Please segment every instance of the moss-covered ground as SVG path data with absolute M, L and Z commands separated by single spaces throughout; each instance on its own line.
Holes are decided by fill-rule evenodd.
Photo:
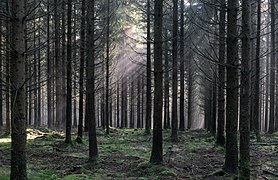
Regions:
M 106 135 L 100 128 L 97 132 L 98 136 L 99 156 L 97 160 L 93 163 L 88 163 L 88 141 L 85 134 L 82 145 L 74 141 L 75 135 L 71 145 L 64 144 L 64 134 L 61 132 L 52 131 L 45 129 L 38 130 L 28 129 L 27 155 L 28 163 L 28 178 L 32 180 L 49 179 L 82 180 L 101 179 L 133 180 L 137 179 L 141 180 L 150 179 L 163 179 L 167 180 L 174 179 L 231 179 L 227 176 L 216 176 L 218 170 L 223 166 L 224 160 L 224 152 L 223 148 L 215 147 L 213 137 L 203 130 L 179 132 L 179 140 L 173 143 L 170 138 L 170 131 L 164 131 L 164 139 L 163 144 L 164 152 L 164 161 L 163 165 L 153 165 L 149 163 L 151 147 L 152 136 L 144 134 L 144 130 L 137 129 L 133 130 L 112 129 L 110 135 Z M 262 142 L 258 143 L 253 139 L 251 145 L 251 169 L 252 179 L 278 179 L 278 134 L 272 135 L 262 135 Z M 10 171 L 10 138 L 0 134 L 0 180 L 9 179 Z

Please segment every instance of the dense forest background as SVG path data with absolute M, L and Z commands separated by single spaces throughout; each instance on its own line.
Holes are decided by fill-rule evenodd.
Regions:
M 1 0 L 0 5 L 0 133 L 0 155 L 7 158 L 0 161 L 0 176 L 10 174 L 10 179 L 26 179 L 30 175 L 28 163 L 34 165 L 34 161 L 41 160 L 48 152 L 38 155 L 38 146 L 50 147 L 57 153 L 53 157 L 74 152 L 79 154 L 77 158 L 86 159 L 86 167 L 69 161 L 67 167 L 86 175 L 82 170 L 90 171 L 87 178 L 113 179 L 118 177 L 107 177 L 102 172 L 98 178 L 92 170 L 102 163 L 104 168 L 110 166 L 103 160 L 118 150 L 127 151 L 134 146 L 142 146 L 138 159 L 126 158 L 138 166 L 136 172 L 148 169 L 156 169 L 148 174 L 148 178 L 182 179 L 191 178 L 217 178 L 239 177 L 243 179 L 278 178 L 277 162 L 278 101 L 277 20 L 278 14 L 276 0 L 247 0 L 241 1 L 227 0 L 117 0 Z M 192 154 L 207 154 L 200 159 L 188 160 L 186 152 L 190 151 L 183 144 L 199 147 Z M 211 167 L 203 167 L 209 171 L 193 171 L 194 167 L 183 166 L 192 161 L 198 168 L 202 161 L 208 161 Z M 117 144 L 119 140 L 130 142 L 136 139 L 135 144 L 122 144 L 111 151 L 111 146 Z M 132 175 L 118 175 L 120 179 L 144 176 L 136 173 Z M 253 162 L 252 158 L 265 158 L 263 162 Z M 141 158 L 151 163 L 142 165 Z M 169 168 L 176 172 L 171 174 L 164 168 Z M 179 162 L 174 155 L 179 155 L 183 162 Z M 115 169 L 115 173 L 126 171 Z M 66 176 L 59 174 L 56 178 Z M 108 148 L 103 144 L 111 144 Z M 211 152 L 213 157 L 208 157 Z

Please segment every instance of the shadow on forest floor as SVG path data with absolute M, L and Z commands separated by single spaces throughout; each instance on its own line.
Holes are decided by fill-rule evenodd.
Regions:
M 152 137 L 145 135 L 143 130 L 128 130 L 112 129 L 109 136 L 104 135 L 104 131 L 98 129 L 99 156 L 98 160 L 92 164 L 88 163 L 88 140 L 85 138 L 82 144 L 77 144 L 74 140 L 72 145 L 68 145 L 64 144 L 64 133 L 45 130 L 40 131 L 32 129 L 28 129 L 27 155 L 28 159 L 28 175 L 29 179 L 94 179 L 120 179 L 131 179 L 163 179 L 167 180 L 172 179 L 229 179 L 229 177 L 217 177 L 212 175 L 223 166 L 224 158 L 224 152 L 223 148 L 214 146 L 214 138 L 210 136 L 207 132 L 203 130 L 179 132 L 179 141 L 174 143 L 170 142 L 170 131 L 164 131 L 164 164 L 159 166 L 148 163 L 151 150 L 151 141 Z M 278 134 L 272 135 L 262 135 L 262 142 L 258 143 L 252 140 L 251 147 L 251 169 L 252 179 L 278 179 Z M 10 137 L 0 138 L 0 180 L 9 179 L 10 167 Z

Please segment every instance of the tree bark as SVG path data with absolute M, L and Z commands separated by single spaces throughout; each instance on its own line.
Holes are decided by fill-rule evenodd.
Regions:
M 224 147 L 225 143 L 224 129 L 225 119 L 225 84 L 226 80 L 225 76 L 225 49 L 226 33 L 225 28 L 226 12 L 225 8 L 226 6 L 226 0 L 221 0 L 220 5 L 220 11 L 219 32 L 219 55 L 218 76 L 219 80 L 218 91 L 218 112 L 217 133 L 217 137 L 216 144 Z
M 9 50 L 10 46 L 9 45 L 9 41 L 11 41 L 11 35 L 10 37 L 11 31 L 10 23 L 7 19 L 6 24 L 6 34 L 7 32 L 6 41 L 6 76 L 6 82 L 7 84 L 5 97 L 6 99 L 6 134 L 9 135 L 11 131 L 11 124 L 10 109 L 11 111 L 10 102 L 10 70 L 11 70 L 10 66 L 11 54 Z M 8 6 L 9 1 L 7 0 L 6 3 L 7 7 L 7 11 L 11 11 L 9 9 L 9 4 Z
M 150 0 L 147 0 L 147 63 L 146 70 L 147 74 L 146 97 L 146 109 L 145 130 L 146 134 L 149 134 L 150 132 L 151 127 L 152 103 L 152 94 L 151 90 L 152 82 L 152 75 L 151 70 L 152 72 L 151 61 L 151 24 L 151 20 L 150 16 L 151 16 L 150 4 Z
M 80 66 L 79 89 L 79 109 L 78 128 L 78 133 L 77 142 L 81 143 L 82 142 L 83 130 L 83 114 L 84 90 L 84 71 L 85 53 L 85 0 L 82 0 L 81 11 L 81 21 L 80 40 Z
M 137 80 L 137 115 L 136 113 L 137 117 L 137 126 L 135 127 L 140 128 L 141 120 L 141 73 L 137 78 L 136 82 Z
M 177 74 L 178 69 L 177 64 L 177 54 L 178 26 L 178 0 L 173 0 L 173 21 L 172 48 L 172 70 L 173 68 L 172 75 L 172 132 L 171 137 L 173 141 L 177 141 L 177 129 L 178 125 L 177 108 L 177 97 L 178 79 Z
M 261 141 L 260 132 L 260 90 L 260 55 L 261 37 L 261 0 L 257 0 L 257 30 L 256 45 L 255 72 L 255 82 L 254 87 L 255 85 L 254 94 L 254 117 L 253 121 L 254 123 L 254 128 L 256 136 L 257 141 Z
M 2 102 L 3 104 L 3 87 L 1 82 L 0 84 L 0 117 L 1 115 L 0 120 L 0 127 L 4 126 L 3 125 L 3 107 Z M 0 79 L 4 78 L 3 77 L 3 57 L 1 52 L 0 54 Z M 4 48 L 3 47 L 2 40 L 2 33 L 3 35 L 2 26 L 2 20 L 0 20 L 0 49 Z
M 154 11 L 155 9 L 154 18 L 154 72 L 154 113 L 153 117 L 154 121 L 153 125 L 153 137 L 152 150 L 151 155 L 150 162 L 154 164 L 162 164 L 163 160 L 162 136 L 162 117 L 163 95 L 163 89 L 162 85 L 163 77 L 162 52 L 163 52 L 162 47 L 162 33 L 163 11 L 163 0 L 155 0 L 154 3 Z
M 250 64 L 251 62 L 250 45 L 251 33 L 250 35 L 251 21 L 251 12 L 250 14 L 251 9 L 250 0 L 244 0 L 242 3 L 242 52 L 241 71 L 241 75 L 240 98 L 240 177 L 244 179 L 250 179 L 250 122 Z M 256 91 L 255 94 L 256 97 Z
M 226 149 L 224 169 L 227 172 L 233 174 L 237 174 L 238 168 L 238 154 L 237 135 L 238 113 L 238 88 L 239 84 L 238 77 L 238 38 L 237 25 L 238 5 L 238 1 L 228 0 L 228 11 L 227 34 L 227 91 L 226 114 Z
M 88 3 L 87 8 L 88 6 L 87 15 L 87 23 L 88 47 L 87 45 L 88 50 L 87 63 L 88 61 L 87 68 L 87 76 L 88 74 L 87 81 L 87 89 L 86 87 L 87 96 L 86 96 L 88 103 L 88 109 L 86 112 L 88 117 L 89 147 L 89 161 L 93 161 L 97 158 L 98 154 L 97 140 L 96 133 L 95 109 L 95 74 L 94 70 L 95 66 L 94 37 L 94 7 L 95 1 L 93 0 L 89 0 Z
M 71 143 L 71 137 L 72 119 L 72 29 L 71 25 L 72 19 L 71 21 L 72 13 L 72 0 L 68 0 L 68 14 L 67 12 L 68 17 L 67 24 L 68 24 L 67 29 L 67 97 L 66 116 L 66 136 L 65 143 Z
M 265 86 L 266 90 L 265 101 L 265 109 L 264 126 L 264 131 L 267 132 L 268 132 L 268 128 L 269 114 L 269 86 L 270 82 L 269 84 L 270 74 L 269 76 L 270 71 L 269 67 L 270 55 L 268 54 L 266 58 L 266 82 Z M 269 53 L 270 34 L 269 36 L 270 30 L 269 26 L 267 26 L 267 33 L 268 33 L 266 42 L 268 51 Z M 268 19 L 269 19 L 269 15 L 268 14 Z M 269 24 L 269 20 L 268 21 Z
M 55 49 L 55 73 L 56 85 L 55 89 L 56 97 L 56 119 L 55 123 L 56 127 L 57 127 L 61 128 L 63 119 L 62 118 L 62 100 L 61 77 L 62 76 L 61 74 L 62 64 L 61 64 L 60 47 L 60 7 L 59 9 L 61 1 L 59 0 L 54 0 L 54 7 L 55 7 L 54 11 L 55 23 L 54 22 L 55 29 L 55 33 L 54 31 L 55 37 L 54 43 Z
M 169 70 L 170 72 L 169 63 L 169 56 L 168 51 L 169 47 L 168 46 L 168 41 L 164 42 L 164 48 L 165 50 L 163 54 L 164 54 L 164 63 L 165 67 L 164 78 L 164 129 L 169 129 L 170 127 L 170 112 L 169 107 L 170 109 L 169 88 Z M 168 31 L 165 27 L 164 34 L 165 38 L 168 39 Z
M 192 115 L 193 111 L 192 113 L 193 106 L 192 102 L 193 88 L 193 75 L 191 62 L 193 58 L 193 56 L 191 51 L 191 49 L 189 53 L 187 72 L 188 70 L 188 78 L 187 80 L 188 92 L 187 96 L 188 100 L 188 107 L 187 112 L 188 110 L 188 116 L 187 129 L 191 129 L 192 127 L 193 116 Z
M 26 119 L 25 102 L 26 98 L 25 79 L 25 24 L 25 20 L 24 1 L 20 0 L 12 0 L 12 17 L 11 21 L 12 25 L 11 32 L 11 44 L 12 48 L 11 57 L 11 74 L 11 84 L 13 84 L 11 91 L 11 95 L 12 109 L 11 113 L 12 125 L 12 129 L 11 160 L 11 179 L 18 179 L 22 180 L 27 179 L 26 164 Z
M 106 37 L 106 65 L 105 63 L 106 71 L 106 78 L 105 99 L 105 117 L 106 133 L 108 136 L 109 132 L 109 90 L 110 92 L 109 87 L 110 83 L 109 82 L 110 76 L 109 65 L 110 57 L 109 59 L 110 53 L 110 0 L 107 0 L 107 14 Z M 111 112 L 111 109 L 110 110 Z
M 180 5 L 180 41 L 180 124 L 179 129 L 182 131 L 186 130 L 185 129 L 184 111 L 184 0 L 181 0 Z
M 47 16 L 47 48 L 46 52 L 47 62 L 47 121 L 48 127 L 49 129 L 53 128 L 52 108 L 52 91 L 51 93 L 52 87 L 50 86 L 52 86 L 51 82 L 52 82 L 52 73 L 51 69 L 52 69 L 51 65 L 50 50 L 50 14 L 48 13 Z M 49 12 L 50 12 L 50 0 L 48 0 L 47 3 L 47 12 Z M 30 94 L 29 95 L 30 97 Z M 30 114 L 29 115 L 30 117 Z
M 271 52 L 270 77 L 270 110 L 269 125 L 269 129 L 268 131 L 271 135 L 274 131 L 274 117 L 275 119 L 274 109 L 275 89 L 275 53 L 276 49 L 275 40 L 275 0 L 271 0 Z

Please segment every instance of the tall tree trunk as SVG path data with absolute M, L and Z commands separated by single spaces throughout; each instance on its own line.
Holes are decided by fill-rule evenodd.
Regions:
M 124 84 L 124 128 L 127 128 L 128 126 L 128 86 L 127 82 L 128 84 L 128 80 L 126 77 Z
M 270 77 L 269 79 L 270 74 L 269 76 L 270 71 L 269 68 L 270 55 L 268 54 L 266 58 L 266 82 L 265 86 L 266 90 L 265 101 L 265 109 L 264 126 L 264 131 L 267 132 L 268 132 L 268 128 L 269 114 L 269 83 L 270 85 L 269 81 Z M 266 42 L 267 46 L 267 48 L 268 52 L 270 52 L 269 50 L 270 36 L 269 37 L 270 30 L 268 25 L 267 28 L 267 33 L 268 33 Z M 268 18 L 269 20 L 269 15 Z
M 73 66 L 73 72 L 77 72 L 77 40 L 77 25 L 76 20 L 77 22 L 76 8 L 76 4 L 74 4 L 73 11 L 73 20 L 74 18 L 73 27 L 73 54 L 72 56 L 74 68 Z M 73 127 L 76 128 L 77 126 L 77 82 L 77 77 L 75 73 L 73 76 L 73 95 L 74 99 L 73 100 Z
M 140 74 L 137 78 L 137 115 L 136 113 L 137 117 L 137 126 L 135 127 L 140 128 L 141 120 L 141 71 Z
M 163 160 L 162 135 L 162 117 L 163 95 L 163 89 L 162 85 L 163 79 L 163 73 L 162 54 L 163 50 L 162 49 L 162 33 L 163 11 L 163 0 L 155 0 L 154 3 L 154 11 L 155 9 L 154 18 L 154 72 L 154 113 L 153 117 L 154 121 L 153 126 L 153 137 L 152 150 L 151 155 L 150 162 L 154 164 L 162 164 Z
M 181 0 L 180 5 L 180 41 L 180 125 L 179 129 L 182 131 L 186 130 L 185 129 L 184 111 L 184 0 Z
M 105 63 L 106 69 L 106 86 L 105 93 L 106 91 L 105 98 L 105 118 L 106 130 L 106 134 L 109 134 L 109 78 L 110 74 L 109 69 L 109 65 L 110 57 L 109 59 L 110 53 L 110 0 L 107 0 L 107 22 L 106 29 L 107 27 L 106 34 L 106 65 Z
M 51 64 L 50 51 L 50 14 L 48 13 L 47 16 L 47 48 L 46 52 L 47 60 L 47 121 L 48 127 L 49 129 L 53 128 L 52 108 L 52 103 L 51 98 L 52 100 L 52 94 L 51 90 L 52 90 L 51 84 L 52 80 Z M 50 0 L 48 0 L 47 5 L 47 12 L 49 12 L 50 12 Z M 29 95 L 30 97 L 30 94 Z M 30 114 L 29 115 L 30 117 Z
M 119 128 L 120 126 L 120 84 L 118 79 L 117 81 L 117 95 L 116 99 L 117 97 L 116 112 L 116 120 L 117 124 L 116 127 Z
M 123 128 L 124 128 L 124 112 L 125 114 L 124 109 L 124 80 L 123 79 L 125 78 L 122 78 L 121 85 L 121 123 L 120 127 Z
M 24 1 L 20 0 L 13 0 L 12 3 L 12 16 L 11 21 L 12 25 L 11 32 L 11 45 L 12 49 L 11 56 L 11 73 L 11 84 L 13 84 L 11 91 L 11 102 L 16 102 L 12 104 L 11 118 L 12 120 L 12 132 L 11 139 L 12 137 L 11 152 L 11 179 L 20 179 L 22 180 L 27 179 L 26 164 L 26 121 L 25 100 L 26 96 L 25 81 L 25 26 L 25 20 Z
M 255 78 L 254 101 L 254 120 L 253 118 L 254 124 L 254 128 L 256 136 L 257 141 L 261 141 L 260 132 L 260 111 L 261 111 L 260 107 L 259 103 L 260 105 L 260 55 L 261 37 L 261 0 L 257 0 L 257 28 L 256 47 L 256 51 L 255 70 Z M 248 2 L 250 3 L 249 0 Z
M 3 104 L 2 106 L 3 100 L 3 87 L 1 82 L 0 85 L 0 127 L 4 126 L 3 125 Z M 3 60 L 2 53 L 0 53 L 0 79 L 4 78 L 3 77 L 3 68 L 2 70 L 3 64 Z M 0 20 L 0 49 L 3 49 L 2 38 L 3 31 L 2 30 L 2 20 Z
M 133 130 L 134 126 L 134 75 L 131 76 L 130 91 L 130 128 L 132 128 Z
M 275 88 L 275 53 L 276 49 L 275 40 L 275 4 L 275 0 L 271 0 L 271 52 L 270 77 L 270 110 L 269 125 L 269 129 L 268 131 L 271 135 L 274 131 L 274 120 L 275 116 L 274 111 Z
M 64 127 L 66 123 L 66 90 L 65 92 L 66 86 L 66 19 L 65 15 L 66 9 L 66 5 L 65 0 L 62 0 L 62 3 L 61 22 L 62 27 L 61 28 L 61 69 L 60 76 L 61 89 L 64 91 L 61 91 L 61 95 L 60 95 L 62 100 L 61 105 L 61 110 L 62 126 Z
M 151 91 L 152 81 L 152 76 L 151 70 L 152 72 L 151 61 L 151 28 L 151 9 L 150 0 L 147 0 L 147 64 L 146 69 L 147 74 L 146 97 L 146 118 L 145 131 L 148 135 L 150 133 L 151 125 L 152 106 L 152 95 Z
M 55 25 L 54 23 L 55 29 L 55 38 L 54 42 L 55 50 L 55 68 L 56 90 L 55 88 L 56 96 L 56 123 L 55 121 L 56 127 L 57 127 L 61 128 L 63 119 L 62 118 L 62 100 L 61 77 L 61 70 L 62 68 L 60 52 L 60 9 L 61 0 L 54 0 L 54 4 L 55 10 L 54 8 Z
M 145 87 L 146 87 L 145 83 L 145 79 L 143 75 L 141 78 L 142 89 L 141 90 L 141 99 L 142 103 L 140 104 L 142 104 L 141 109 L 141 128 L 145 127 L 144 126 L 144 122 L 145 122 L 147 121 L 143 118 L 146 118 L 145 114 L 147 110 L 146 111 L 146 106 L 144 106 L 144 101 L 145 103 L 146 96 L 144 92 L 145 92 Z
M 9 50 L 10 48 L 9 44 L 11 36 L 10 37 L 11 32 L 10 23 L 7 19 L 6 24 L 6 35 L 7 33 L 6 40 L 6 82 L 7 84 L 5 97 L 6 99 L 6 134 L 10 134 L 11 128 L 11 124 L 10 109 L 11 111 L 10 102 L 10 69 L 11 71 L 10 64 L 10 58 L 11 54 Z M 7 7 L 7 11 L 11 11 L 9 9 L 9 1 L 7 0 L 6 3 Z
M 220 11 L 219 32 L 219 55 L 218 76 L 219 80 L 218 91 L 218 114 L 217 131 L 217 135 L 216 144 L 224 147 L 225 143 L 224 129 L 225 119 L 225 69 L 225 48 L 226 34 L 225 29 L 226 9 L 225 11 L 226 4 L 226 0 L 221 0 L 220 3 Z
M 187 84 L 188 88 L 188 92 L 187 96 L 188 100 L 188 107 L 187 112 L 188 110 L 188 116 L 187 129 L 191 129 L 192 127 L 193 116 L 192 115 L 193 111 L 192 113 L 193 105 L 192 101 L 193 89 L 193 75 L 191 62 L 193 58 L 193 56 L 191 50 L 190 50 L 189 54 L 187 70 L 188 74 Z
M 169 69 L 170 71 L 169 64 L 169 56 L 168 52 L 169 46 L 168 48 L 168 43 L 166 40 L 164 43 L 164 48 L 165 50 L 163 54 L 164 54 L 164 63 L 165 67 L 164 80 L 164 129 L 169 129 L 170 127 L 170 111 L 169 109 L 170 105 L 169 100 L 170 102 L 169 95 Z M 168 39 L 168 31 L 165 27 L 164 34 L 165 38 Z
M 178 75 L 177 77 L 178 72 L 177 59 L 177 53 L 178 31 L 178 0 L 173 0 L 173 25 L 172 52 L 172 66 L 173 70 L 172 79 L 172 132 L 171 137 L 173 141 L 176 141 L 178 137 L 177 136 L 178 119 L 177 114 L 177 97 L 178 79 Z
M 251 12 L 250 14 L 251 9 L 250 0 L 244 0 L 242 3 L 242 52 L 241 71 L 241 75 L 240 98 L 240 177 L 244 179 L 250 179 L 250 122 L 250 65 L 251 61 L 250 46 L 250 42 L 251 36 L 250 32 L 251 24 Z M 259 112 L 259 109 L 255 109 L 254 114 L 258 110 Z M 260 93 L 255 91 L 255 97 L 256 93 Z M 256 120 L 256 115 L 255 118 Z M 256 104 L 255 107 L 256 108 Z
M 88 2 L 87 21 L 87 25 L 88 45 L 87 68 L 87 87 L 86 89 L 87 95 L 86 97 L 88 102 L 88 111 L 85 112 L 88 113 L 88 120 L 89 140 L 89 159 L 90 161 L 94 161 L 98 155 L 97 140 L 96 135 L 96 131 L 95 110 L 95 74 L 94 70 L 95 66 L 94 37 L 94 0 L 89 0 Z
M 72 13 L 72 0 L 68 0 L 68 4 L 67 23 L 68 24 L 67 29 L 67 97 L 66 116 L 66 136 L 65 143 L 71 143 L 71 137 L 72 119 L 72 64 L 72 29 L 71 25 L 72 19 L 71 21 Z
M 32 123 L 33 114 L 32 107 L 33 94 L 32 87 L 33 89 L 32 84 L 32 80 L 31 82 L 32 73 L 31 75 L 32 71 L 31 60 L 29 60 L 28 65 L 29 65 L 28 72 L 28 76 L 30 79 L 30 81 L 28 83 L 29 89 L 28 106 L 29 117 L 28 118 L 28 123 L 31 127 Z
M 237 174 L 238 168 L 238 154 L 237 135 L 238 113 L 238 87 L 239 83 L 238 78 L 238 48 L 237 50 L 238 44 L 237 40 L 238 38 L 237 25 L 238 5 L 238 1 L 228 0 L 228 11 L 227 34 L 227 91 L 226 114 L 226 150 L 225 159 L 224 170 L 228 172 L 228 173 Z
M 82 0 L 81 11 L 81 21 L 80 40 L 80 63 L 79 88 L 79 110 L 78 129 L 78 133 L 77 142 L 81 143 L 82 142 L 83 130 L 83 115 L 84 89 L 84 71 L 85 53 L 85 0 Z
M 32 79 L 33 81 L 33 86 L 32 88 L 34 92 L 34 97 L 33 102 L 34 106 L 33 110 L 34 108 L 34 127 L 37 128 L 38 120 L 38 96 L 37 98 L 38 92 L 38 81 L 37 76 L 38 78 L 37 64 L 38 60 L 37 58 L 36 41 L 37 37 L 36 36 L 36 20 L 34 20 L 33 24 L 35 31 L 34 29 L 33 36 L 33 48 L 35 49 L 33 53 L 33 57 L 34 61 L 33 64 L 33 68 L 34 70 Z
M 41 125 L 42 118 L 41 113 L 42 109 L 41 104 L 41 50 L 39 47 L 38 52 L 38 79 L 37 77 L 38 81 L 38 107 L 37 112 L 38 110 L 37 118 L 38 118 L 37 120 L 37 124 L 39 128 Z M 39 25 L 38 34 L 38 45 L 41 46 L 41 28 Z M 40 17 L 39 19 L 39 23 L 41 23 Z

